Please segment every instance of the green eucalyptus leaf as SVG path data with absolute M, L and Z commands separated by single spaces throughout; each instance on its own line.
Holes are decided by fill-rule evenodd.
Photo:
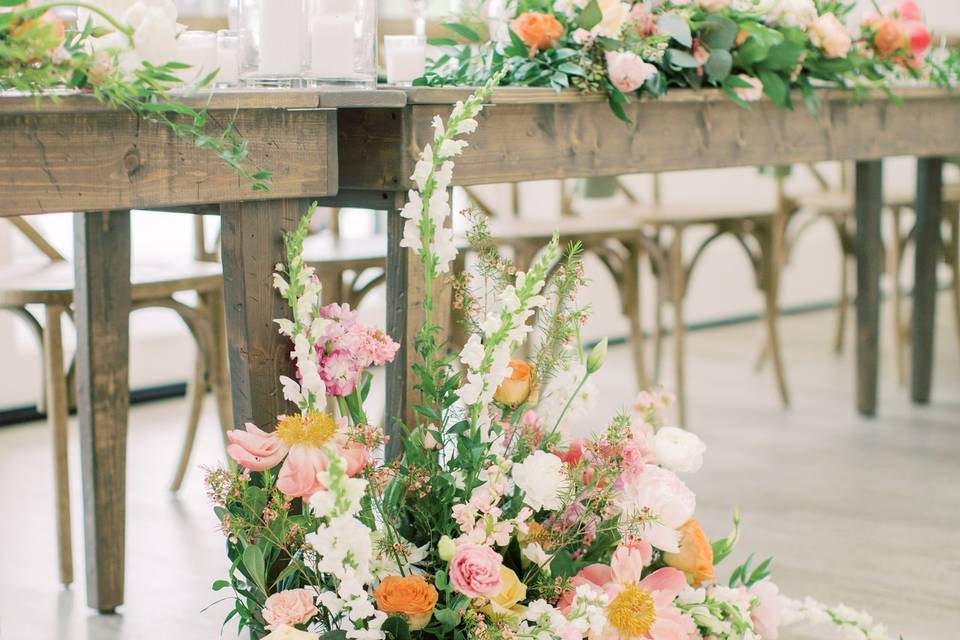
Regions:
M 764 92 L 774 103 L 783 106 L 788 106 L 789 102 L 789 87 L 786 81 L 778 74 L 774 72 L 765 70 L 761 70 L 758 75 L 759 78 L 763 84 Z
M 265 560 L 261 549 L 256 544 L 251 544 L 244 549 L 242 556 L 242 564 L 247 574 L 258 588 L 265 594 L 267 593 Z
M 736 22 L 728 17 L 717 14 L 712 14 L 706 18 L 701 37 L 702 42 L 713 50 L 720 49 L 728 50 L 733 47 L 739 28 Z
M 775 71 L 789 70 L 793 69 L 800 60 L 805 50 L 805 46 L 789 41 L 785 41 L 771 47 L 764 62 L 763 66 L 768 69 Z
M 590 0 L 586 6 L 581 11 L 579 19 L 579 27 L 587 30 L 591 29 L 601 22 L 603 15 L 596 0 Z
M 678 49 L 670 48 L 667 52 L 666 57 L 670 65 L 682 68 L 697 68 L 701 66 L 701 64 L 693 55 L 688 52 Z
M 658 20 L 658 28 L 660 32 L 670 36 L 673 40 L 686 47 L 692 46 L 692 36 L 689 23 L 684 17 L 676 13 L 664 13 Z
M 557 67 L 558 70 L 566 74 L 571 76 L 586 77 L 586 73 L 584 71 L 580 66 L 573 63 L 568 62 L 564 62 Z
M 730 74 L 733 63 L 732 55 L 727 50 L 721 49 L 714 49 L 711 53 L 709 58 L 705 64 L 704 69 L 709 79 L 715 83 L 720 83 Z
M 407 620 L 400 616 L 390 616 L 383 623 L 381 629 L 389 634 L 395 640 L 411 640 L 409 624 Z

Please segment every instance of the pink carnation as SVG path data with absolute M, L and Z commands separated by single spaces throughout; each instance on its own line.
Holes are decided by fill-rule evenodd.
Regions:
M 292 626 L 309 622 L 312 617 L 318 613 L 311 592 L 305 589 L 290 589 L 273 594 L 267 598 L 262 614 L 264 619 L 267 623 L 267 628 L 273 630 L 282 625 Z
M 319 312 L 320 317 L 329 321 L 322 336 L 318 338 L 317 349 L 318 370 L 325 384 L 327 393 L 336 396 L 344 396 L 353 393 L 356 388 L 361 372 L 370 366 L 381 366 L 393 360 L 400 346 L 381 330 L 364 325 L 358 321 L 356 312 L 351 310 L 349 305 L 333 303 L 322 307 Z
M 458 546 L 449 564 L 449 576 L 452 587 L 457 591 L 471 598 L 483 596 L 490 597 L 496 595 L 501 589 L 501 576 L 502 556 L 489 547 L 469 543 Z

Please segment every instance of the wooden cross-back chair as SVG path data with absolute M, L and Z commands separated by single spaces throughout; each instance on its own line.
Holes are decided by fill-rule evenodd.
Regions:
M 19 261 L 14 264 L 0 266 L 0 308 L 9 310 L 25 320 L 41 341 L 43 377 L 39 404 L 46 412 L 53 439 L 57 527 L 60 581 L 66 586 L 73 581 L 69 480 L 67 420 L 72 398 L 73 365 L 65 366 L 63 343 L 63 316 L 71 317 L 74 294 L 74 267 L 24 218 L 7 218 L 44 257 L 43 261 Z M 222 429 L 232 427 L 224 329 L 221 270 L 215 258 L 200 241 L 197 245 L 197 260 L 180 264 L 134 262 L 131 271 L 131 309 L 166 308 L 176 313 L 186 325 L 197 345 L 197 356 L 188 388 L 189 410 L 185 441 L 171 484 L 172 491 L 178 489 L 184 477 L 197 428 L 203 398 L 209 386 L 213 388 Z M 180 293 L 195 292 L 198 302 L 191 306 L 174 297 Z M 203 238 L 202 216 L 195 217 L 195 238 Z M 43 314 L 35 313 L 38 306 L 42 308 Z
M 831 221 L 837 235 L 841 256 L 839 292 L 836 308 L 836 319 L 833 348 L 838 355 L 844 348 L 847 320 L 851 297 L 851 275 L 856 261 L 854 199 L 848 164 L 840 162 L 838 179 L 834 182 L 827 178 L 822 168 L 812 164 L 803 165 L 819 185 L 819 191 L 791 196 L 799 210 L 806 212 L 810 217 L 791 234 L 790 245 L 795 244 L 798 237 L 812 222 L 825 218 Z M 900 384 L 905 384 L 907 377 L 907 352 L 909 345 L 909 320 L 903 309 L 904 292 L 899 276 L 906 250 L 913 238 L 914 224 L 909 224 L 905 229 L 905 217 L 914 210 L 916 194 L 912 189 L 887 189 L 884 194 L 884 210 L 890 218 L 883 246 L 885 255 L 885 268 L 890 280 L 891 322 L 896 373 Z M 944 184 L 942 210 L 943 236 L 941 260 L 950 268 L 952 299 L 958 343 L 960 345 L 960 183 Z

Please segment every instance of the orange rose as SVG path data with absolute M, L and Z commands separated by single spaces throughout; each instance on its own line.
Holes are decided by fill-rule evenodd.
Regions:
M 696 518 L 687 521 L 681 528 L 680 552 L 676 553 L 664 553 L 663 558 L 666 564 L 683 572 L 692 586 L 698 587 L 705 582 L 713 581 L 715 577 L 715 569 L 713 563 L 713 552 L 711 544 Z
M 511 29 L 530 49 L 530 55 L 534 56 L 536 52 L 553 47 L 564 34 L 564 27 L 553 15 L 531 11 L 518 15 L 511 23 Z
M 404 577 L 396 576 L 386 576 L 374 591 L 374 596 L 378 609 L 387 614 L 402 614 L 407 618 L 410 630 L 419 630 L 424 628 L 431 620 L 438 598 L 438 593 L 435 587 L 427 582 L 423 577 L 416 575 L 409 575 Z
M 535 404 L 537 399 L 539 386 L 536 382 L 531 365 L 524 360 L 512 359 L 509 363 L 511 370 L 511 375 L 503 380 L 498 387 L 494 395 L 496 401 L 514 408 L 529 399 L 531 404 Z
M 907 50 L 910 44 L 910 37 L 903 25 L 899 20 L 887 17 L 874 19 L 869 25 L 875 30 L 874 45 L 881 57 L 888 57 Z

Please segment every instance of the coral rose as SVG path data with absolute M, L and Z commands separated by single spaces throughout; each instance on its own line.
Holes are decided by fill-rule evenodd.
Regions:
M 908 48 L 910 43 L 910 38 L 903 24 L 899 20 L 888 17 L 881 17 L 871 21 L 870 26 L 875 30 L 874 45 L 878 53 L 883 57 L 890 57 L 902 52 Z
M 713 562 L 714 558 L 711 544 L 696 518 L 691 518 L 681 528 L 680 552 L 676 553 L 663 553 L 663 559 L 667 565 L 680 570 L 685 574 L 689 583 L 695 587 L 714 580 L 716 576 Z
M 454 590 L 471 598 L 480 597 L 491 597 L 499 593 L 502 586 L 500 571 L 502 564 L 502 556 L 489 547 L 469 543 L 460 545 L 454 554 L 449 566 L 449 574 L 450 582 Z
M 378 609 L 387 614 L 401 614 L 406 617 L 411 630 L 419 630 L 424 628 L 431 620 L 438 598 L 438 593 L 435 587 L 427 582 L 423 577 L 416 575 L 402 576 L 388 576 L 383 579 L 373 593 Z
M 497 388 L 493 398 L 497 401 L 514 408 L 526 401 L 530 397 L 535 385 L 533 369 L 529 363 L 523 360 L 512 359 L 508 362 L 512 373 L 503 380 Z
M 290 626 L 307 623 L 318 611 L 312 593 L 305 589 L 290 589 L 274 594 L 267 598 L 262 614 L 268 629 L 274 630 L 284 625 Z
M 530 50 L 530 56 L 535 55 L 537 51 L 545 50 L 554 46 L 564 34 L 564 27 L 552 14 L 529 11 L 521 14 L 514 19 L 511 24 L 511 29 Z

